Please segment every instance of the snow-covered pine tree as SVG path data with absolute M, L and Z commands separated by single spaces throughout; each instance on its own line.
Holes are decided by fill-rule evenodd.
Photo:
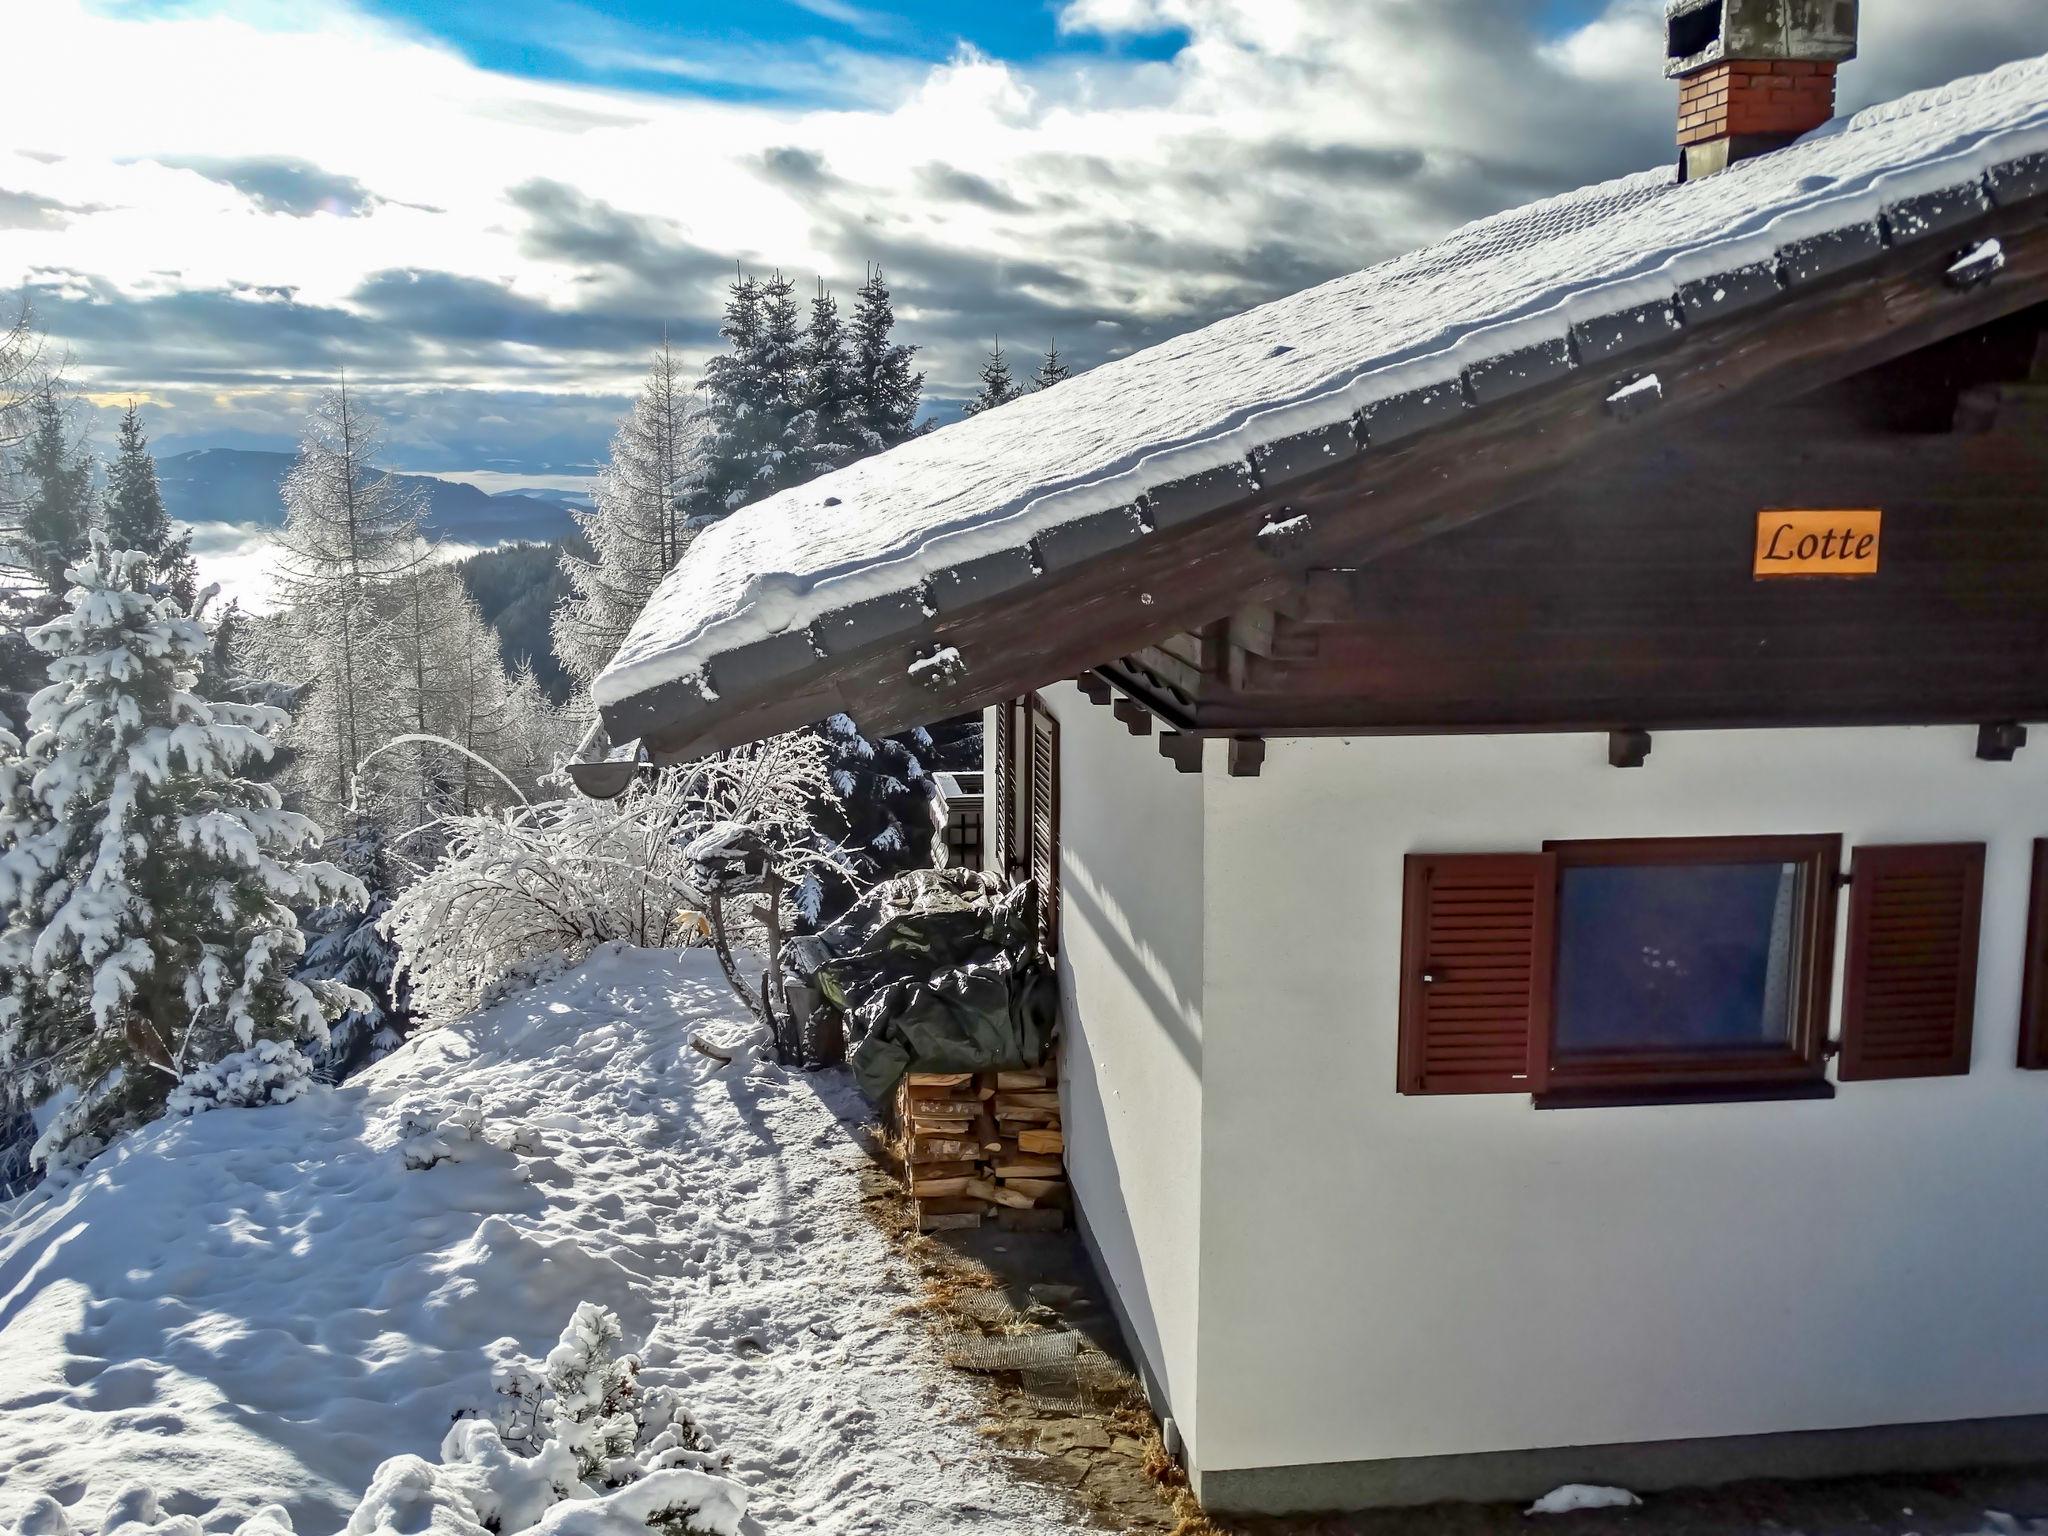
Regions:
M 49 660 L 49 683 L 31 702 L 28 741 L 9 762 L 15 790 L 0 812 L 0 971 L 11 983 L 0 1005 L 0 1077 L 13 1103 L 36 1103 L 64 1086 L 77 1091 L 38 1146 L 53 1166 L 84 1161 L 109 1137 L 154 1115 L 182 1077 L 260 1041 L 325 1040 L 329 1018 L 358 1000 L 333 987 L 310 987 L 291 976 L 304 946 L 292 906 L 364 899 L 362 886 L 333 866 L 304 859 L 320 829 L 240 770 L 270 752 L 269 735 L 287 722 L 282 710 L 207 702 L 192 691 L 209 640 L 202 626 L 151 590 L 150 555 L 115 551 L 95 532 L 89 554 L 72 569 L 68 611 L 34 631 L 32 641 Z
M 1048 350 L 1031 382 L 1033 392 L 1049 388 L 1071 376 L 1071 369 L 1060 355 L 1055 337 L 1051 342 Z
M 779 456 L 791 401 L 787 394 L 777 398 L 766 363 L 766 342 L 762 285 L 742 273 L 730 287 L 720 331 L 728 350 L 708 360 L 700 384 L 706 415 L 705 473 L 690 500 L 690 511 L 699 522 L 718 520 L 762 495 L 770 477 L 762 474 L 771 454 Z
M 29 488 L 19 460 L 32 428 L 32 407 L 43 348 L 25 299 L 0 324 L 0 711 L 18 720 L 24 711 L 27 694 L 40 684 L 43 666 L 26 639 L 26 627 L 38 617 L 33 611 L 36 599 L 45 594 L 29 565 L 21 528 Z
M 25 480 L 25 500 L 20 519 L 20 538 L 32 576 L 42 591 L 46 612 L 55 612 L 66 590 L 66 572 L 86 551 L 91 523 L 92 460 L 74 441 L 67 405 L 55 384 L 46 381 L 33 397 L 32 430 L 21 451 L 21 470 Z
M 857 379 L 838 302 L 820 280 L 812 302 L 801 350 L 801 384 L 793 432 L 802 458 L 794 484 L 840 467 L 865 453 L 858 415 Z
M 424 509 L 419 498 L 374 467 L 380 427 L 342 384 L 322 398 L 309 419 L 296 462 L 284 484 L 285 521 L 274 537 L 278 611 L 266 634 L 268 669 L 308 691 L 295 725 L 294 787 L 336 831 L 350 812 L 353 768 L 393 732 L 387 725 L 391 660 L 386 635 L 395 581 L 430 557 L 419 536 Z
M 911 370 L 916 347 L 893 340 L 894 315 L 892 297 L 879 266 L 871 266 L 856 299 L 850 326 L 855 402 L 854 416 L 861 456 L 886 450 L 916 435 L 924 375 Z
M 117 452 L 108 469 L 108 482 L 103 503 L 102 525 L 113 548 L 139 550 L 153 555 L 156 576 L 182 609 L 190 611 L 198 590 L 197 567 L 190 550 L 191 530 L 175 532 L 163 503 L 154 458 L 150 455 L 135 402 L 129 401 L 121 419 Z
M 1024 393 L 1014 382 L 998 336 L 981 370 L 979 391 L 963 405 L 963 416 L 973 416 L 1005 404 Z
M 709 419 L 682 380 L 678 363 L 665 337 L 633 407 L 614 434 L 591 511 L 574 514 L 591 547 L 587 560 L 565 547 L 559 561 L 573 591 L 552 617 L 552 640 L 565 669 L 585 688 L 609 661 L 650 596 L 692 538 L 698 524 L 691 516 L 705 477 Z
M 845 910 L 868 884 L 931 864 L 933 787 L 924 764 L 935 753 L 932 739 L 923 726 L 882 738 L 867 738 L 849 716 L 836 713 L 814 729 L 826 748 L 835 803 L 820 808 L 826 832 L 842 845 L 847 857 L 845 870 L 816 870 L 791 898 L 806 925 L 821 925 Z

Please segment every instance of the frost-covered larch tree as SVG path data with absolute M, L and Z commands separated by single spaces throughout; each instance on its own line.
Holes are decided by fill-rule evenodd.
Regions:
M 119 428 L 117 452 L 108 467 L 108 482 L 102 507 L 102 526 L 113 548 L 142 551 L 154 556 L 154 574 L 182 609 L 190 610 L 198 590 L 197 567 L 190 550 L 191 530 L 175 531 L 163 503 L 154 457 L 149 453 L 137 406 L 131 400 L 124 411 Z
M 963 416 L 973 416 L 1005 404 L 1019 397 L 1023 392 L 1013 379 L 998 336 L 981 370 L 979 391 L 963 405 Z
M 308 689 L 295 729 L 294 785 L 336 828 L 354 803 L 354 766 L 393 733 L 388 724 L 392 666 L 387 633 L 397 580 L 430 558 L 419 532 L 424 509 L 418 497 L 374 467 L 380 427 L 343 385 L 323 397 L 309 419 L 296 462 L 284 484 L 285 521 L 275 536 L 278 613 L 268 635 L 267 661 L 273 673 Z
M 695 533 L 691 501 L 704 474 L 709 420 L 681 377 L 678 363 L 664 338 L 633 407 L 615 432 L 591 512 L 575 514 L 591 549 L 587 559 L 565 548 L 560 561 L 572 591 L 552 618 L 552 639 L 565 669 L 585 688 L 609 661 L 647 601 Z
M 272 707 L 208 702 L 193 691 L 208 634 L 151 587 L 150 554 L 113 550 L 95 533 L 89 555 L 70 571 L 69 610 L 31 635 L 49 663 L 49 683 L 31 701 L 26 744 L 7 753 L 0 824 L 0 970 L 10 981 L 0 1008 L 0 1068 L 10 1100 L 31 1103 L 67 1086 L 77 1092 L 39 1144 L 41 1157 L 56 1164 L 83 1161 L 111 1136 L 156 1114 L 181 1079 L 257 1042 L 324 1041 L 331 1017 L 360 1000 L 337 988 L 308 986 L 291 976 L 304 948 L 293 907 L 365 899 L 361 885 L 333 866 L 304 857 L 320 838 L 319 828 L 241 770 L 266 755 L 286 716 Z

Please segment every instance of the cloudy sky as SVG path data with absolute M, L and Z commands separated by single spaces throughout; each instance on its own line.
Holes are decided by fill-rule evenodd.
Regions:
M 147 400 L 159 447 L 287 446 L 309 393 L 342 369 L 380 400 L 400 467 L 536 478 L 591 462 L 664 326 L 694 359 L 705 351 L 734 264 L 849 290 L 877 260 L 896 289 L 903 337 L 921 344 L 935 410 L 963 396 L 993 333 L 1026 371 L 1051 338 L 1083 365 L 1407 248 L 1475 215 L 1668 158 L 1676 89 L 1662 79 L 1658 0 L 379 0 L 0 0 L 0 290 L 22 284 L 93 398 Z M 1842 77 L 1847 108 L 2048 48 L 2043 0 L 1865 0 L 1864 57 Z

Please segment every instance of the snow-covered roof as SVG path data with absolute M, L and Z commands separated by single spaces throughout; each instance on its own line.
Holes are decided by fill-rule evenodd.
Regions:
M 1434 245 L 1188 333 L 748 507 L 703 533 L 654 596 L 593 690 L 617 736 L 641 735 L 730 694 L 756 694 L 827 659 L 862 651 L 1079 561 L 1109 557 L 1118 547 L 1505 397 L 1672 338 L 1673 333 L 1754 305 L 2048 191 L 2048 57 L 2027 60 L 1833 122 L 1791 147 L 1685 184 L 1666 168 L 1586 188 L 1471 224 Z

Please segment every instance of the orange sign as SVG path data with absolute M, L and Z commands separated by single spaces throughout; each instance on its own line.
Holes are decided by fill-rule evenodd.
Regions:
M 1874 575 L 1879 570 L 1881 510 L 1771 510 L 1758 513 L 1754 574 L 1757 578 L 1786 577 L 1849 577 Z

